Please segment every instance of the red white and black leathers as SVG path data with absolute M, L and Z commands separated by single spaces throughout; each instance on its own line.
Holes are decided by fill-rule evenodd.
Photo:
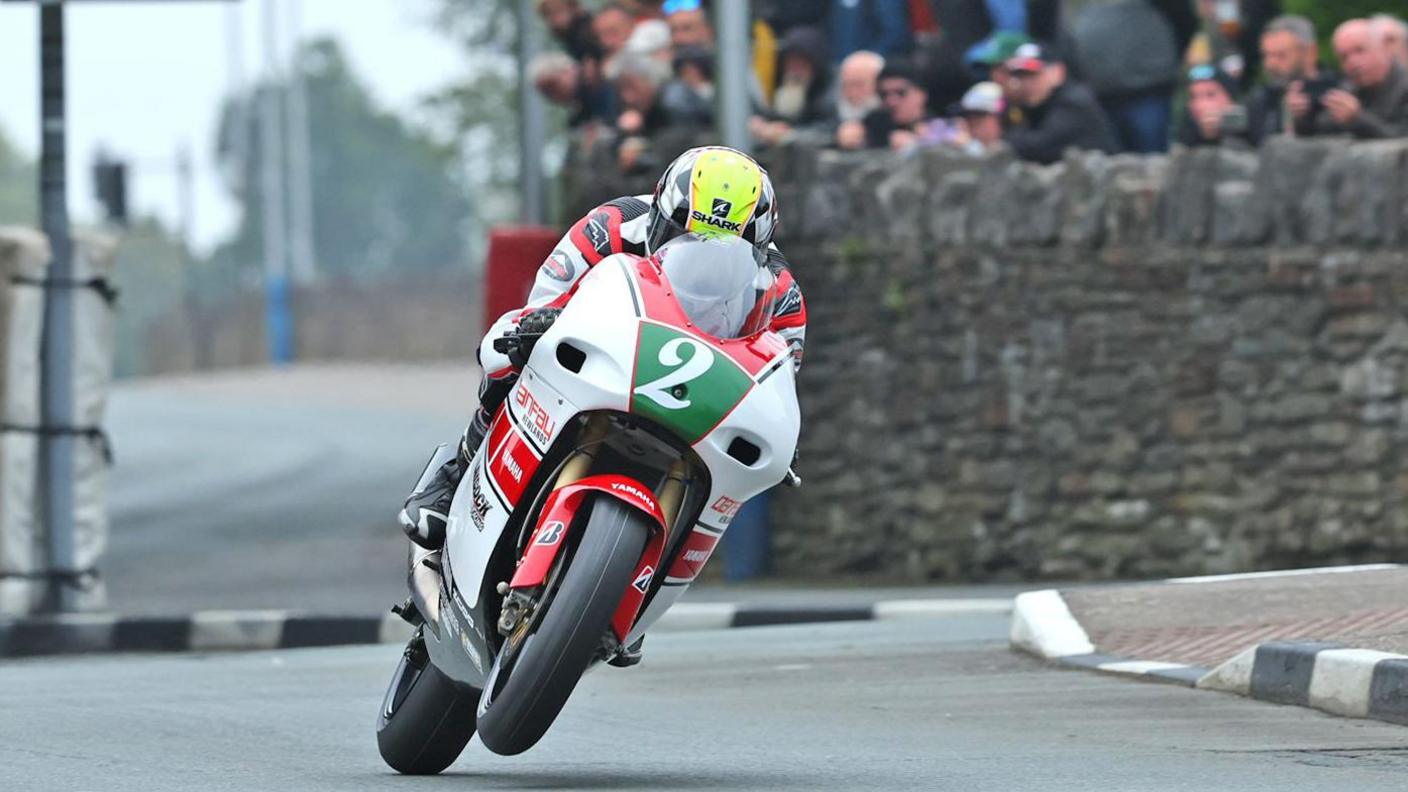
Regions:
M 559 242 L 539 270 L 525 307 L 506 313 L 495 322 L 481 344 L 478 355 L 485 376 L 481 386 L 481 407 L 475 417 L 481 431 L 486 430 L 493 411 L 519 374 L 506 354 L 493 350 L 493 341 L 514 328 L 521 317 L 535 309 L 561 307 L 569 300 L 574 286 L 590 268 L 609 255 L 627 253 L 645 256 L 651 195 L 618 197 L 598 206 L 572 226 Z M 776 246 L 770 244 L 765 262 L 776 279 L 778 293 L 770 329 L 780 334 L 791 346 L 797 363 L 801 363 L 806 329 L 806 307 L 800 288 L 790 272 L 786 260 Z M 475 449 L 462 449 L 469 457 Z
M 624 253 L 647 256 L 646 245 L 651 195 L 620 197 L 598 206 L 571 227 L 540 268 L 525 307 L 504 314 L 494 324 L 481 343 L 477 354 L 483 373 L 480 390 L 480 405 L 460 442 L 457 458 L 446 463 L 425 488 L 412 494 L 399 518 L 404 531 L 415 541 L 433 549 L 442 541 L 449 501 L 455 487 L 486 433 L 490 422 L 519 376 L 519 368 L 507 354 L 494 349 L 494 341 L 517 329 L 521 319 L 535 312 L 567 305 L 577 283 L 591 267 L 610 255 Z M 784 256 L 774 245 L 769 245 L 765 263 L 771 273 L 773 316 L 769 327 L 790 343 L 797 366 L 801 364 L 806 328 L 806 306 L 800 289 L 789 270 Z

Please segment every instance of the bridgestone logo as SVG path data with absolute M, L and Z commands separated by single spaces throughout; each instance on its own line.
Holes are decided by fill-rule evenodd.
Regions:
M 737 234 L 742 233 L 742 225 L 738 223 L 707 215 L 697 210 L 691 210 L 691 217 L 696 221 Z

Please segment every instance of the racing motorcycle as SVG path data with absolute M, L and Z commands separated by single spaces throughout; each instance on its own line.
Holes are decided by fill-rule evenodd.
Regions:
M 412 546 L 408 579 L 411 597 L 397 611 L 416 627 L 385 694 L 377 725 L 379 751 L 390 767 L 407 774 L 439 773 L 456 759 L 476 730 L 487 749 L 508 756 L 534 746 L 554 721 L 583 674 L 596 664 L 633 665 L 645 633 L 694 581 L 744 501 L 780 483 L 800 484 L 791 470 L 800 426 L 792 351 L 781 337 L 767 330 L 777 285 L 747 242 L 685 236 L 666 245 L 649 259 L 622 253 L 602 260 L 584 276 L 558 318 L 537 342 L 455 493 L 442 551 Z M 456 451 L 446 445 L 428 462 L 420 487 Z

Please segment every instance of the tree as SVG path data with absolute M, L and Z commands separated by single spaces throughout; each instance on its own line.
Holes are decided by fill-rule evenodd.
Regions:
M 1408 0 L 1337 0 L 1333 3 L 1322 0 L 1284 0 L 1283 9 L 1285 13 L 1306 16 L 1314 23 L 1319 40 L 1322 60 L 1334 64 L 1336 60 L 1331 42 L 1335 27 L 1349 19 L 1367 17 L 1379 13 L 1387 13 L 1403 18 L 1408 16 Z
M 517 22 L 515 10 L 518 0 L 431 0 L 437 8 L 434 16 L 435 28 L 460 44 L 466 55 L 465 75 L 427 100 L 428 107 L 459 140 L 461 154 L 470 167 L 468 171 L 474 194 L 482 197 L 472 220 L 476 239 L 485 236 L 489 226 L 515 218 L 518 206 L 520 161 L 517 69 Z
M 315 243 L 320 273 L 336 277 L 373 278 L 411 271 L 449 268 L 465 264 L 465 222 L 471 210 L 455 150 L 435 140 L 430 134 L 375 106 L 366 88 L 353 72 L 337 42 L 322 38 L 304 45 L 293 63 L 303 76 L 309 109 Z M 227 185 L 244 208 L 238 232 L 213 254 L 222 286 L 248 275 L 263 259 L 262 141 L 258 110 L 268 91 L 278 92 L 281 104 L 289 85 L 264 83 L 226 102 L 217 149 Z
M 38 226 L 37 200 L 38 181 L 35 165 L 24 157 L 0 128 L 0 225 L 15 225 Z

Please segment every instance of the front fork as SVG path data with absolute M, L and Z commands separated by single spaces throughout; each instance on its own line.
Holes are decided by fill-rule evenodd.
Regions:
M 588 492 L 603 493 L 617 498 L 652 517 L 652 532 L 612 621 L 615 644 L 610 653 L 618 652 L 638 616 L 663 559 L 669 526 L 674 524 L 683 502 L 688 463 L 682 458 L 673 463 L 657 494 L 635 481 L 617 476 L 588 476 L 597 448 L 609 429 L 609 421 L 603 415 L 592 418 L 584 430 L 577 451 L 563 466 L 541 511 L 536 528 L 528 540 L 512 581 L 499 583 L 496 589 L 504 598 L 497 629 L 504 636 L 510 636 L 529 620 L 538 604 L 577 510 Z

